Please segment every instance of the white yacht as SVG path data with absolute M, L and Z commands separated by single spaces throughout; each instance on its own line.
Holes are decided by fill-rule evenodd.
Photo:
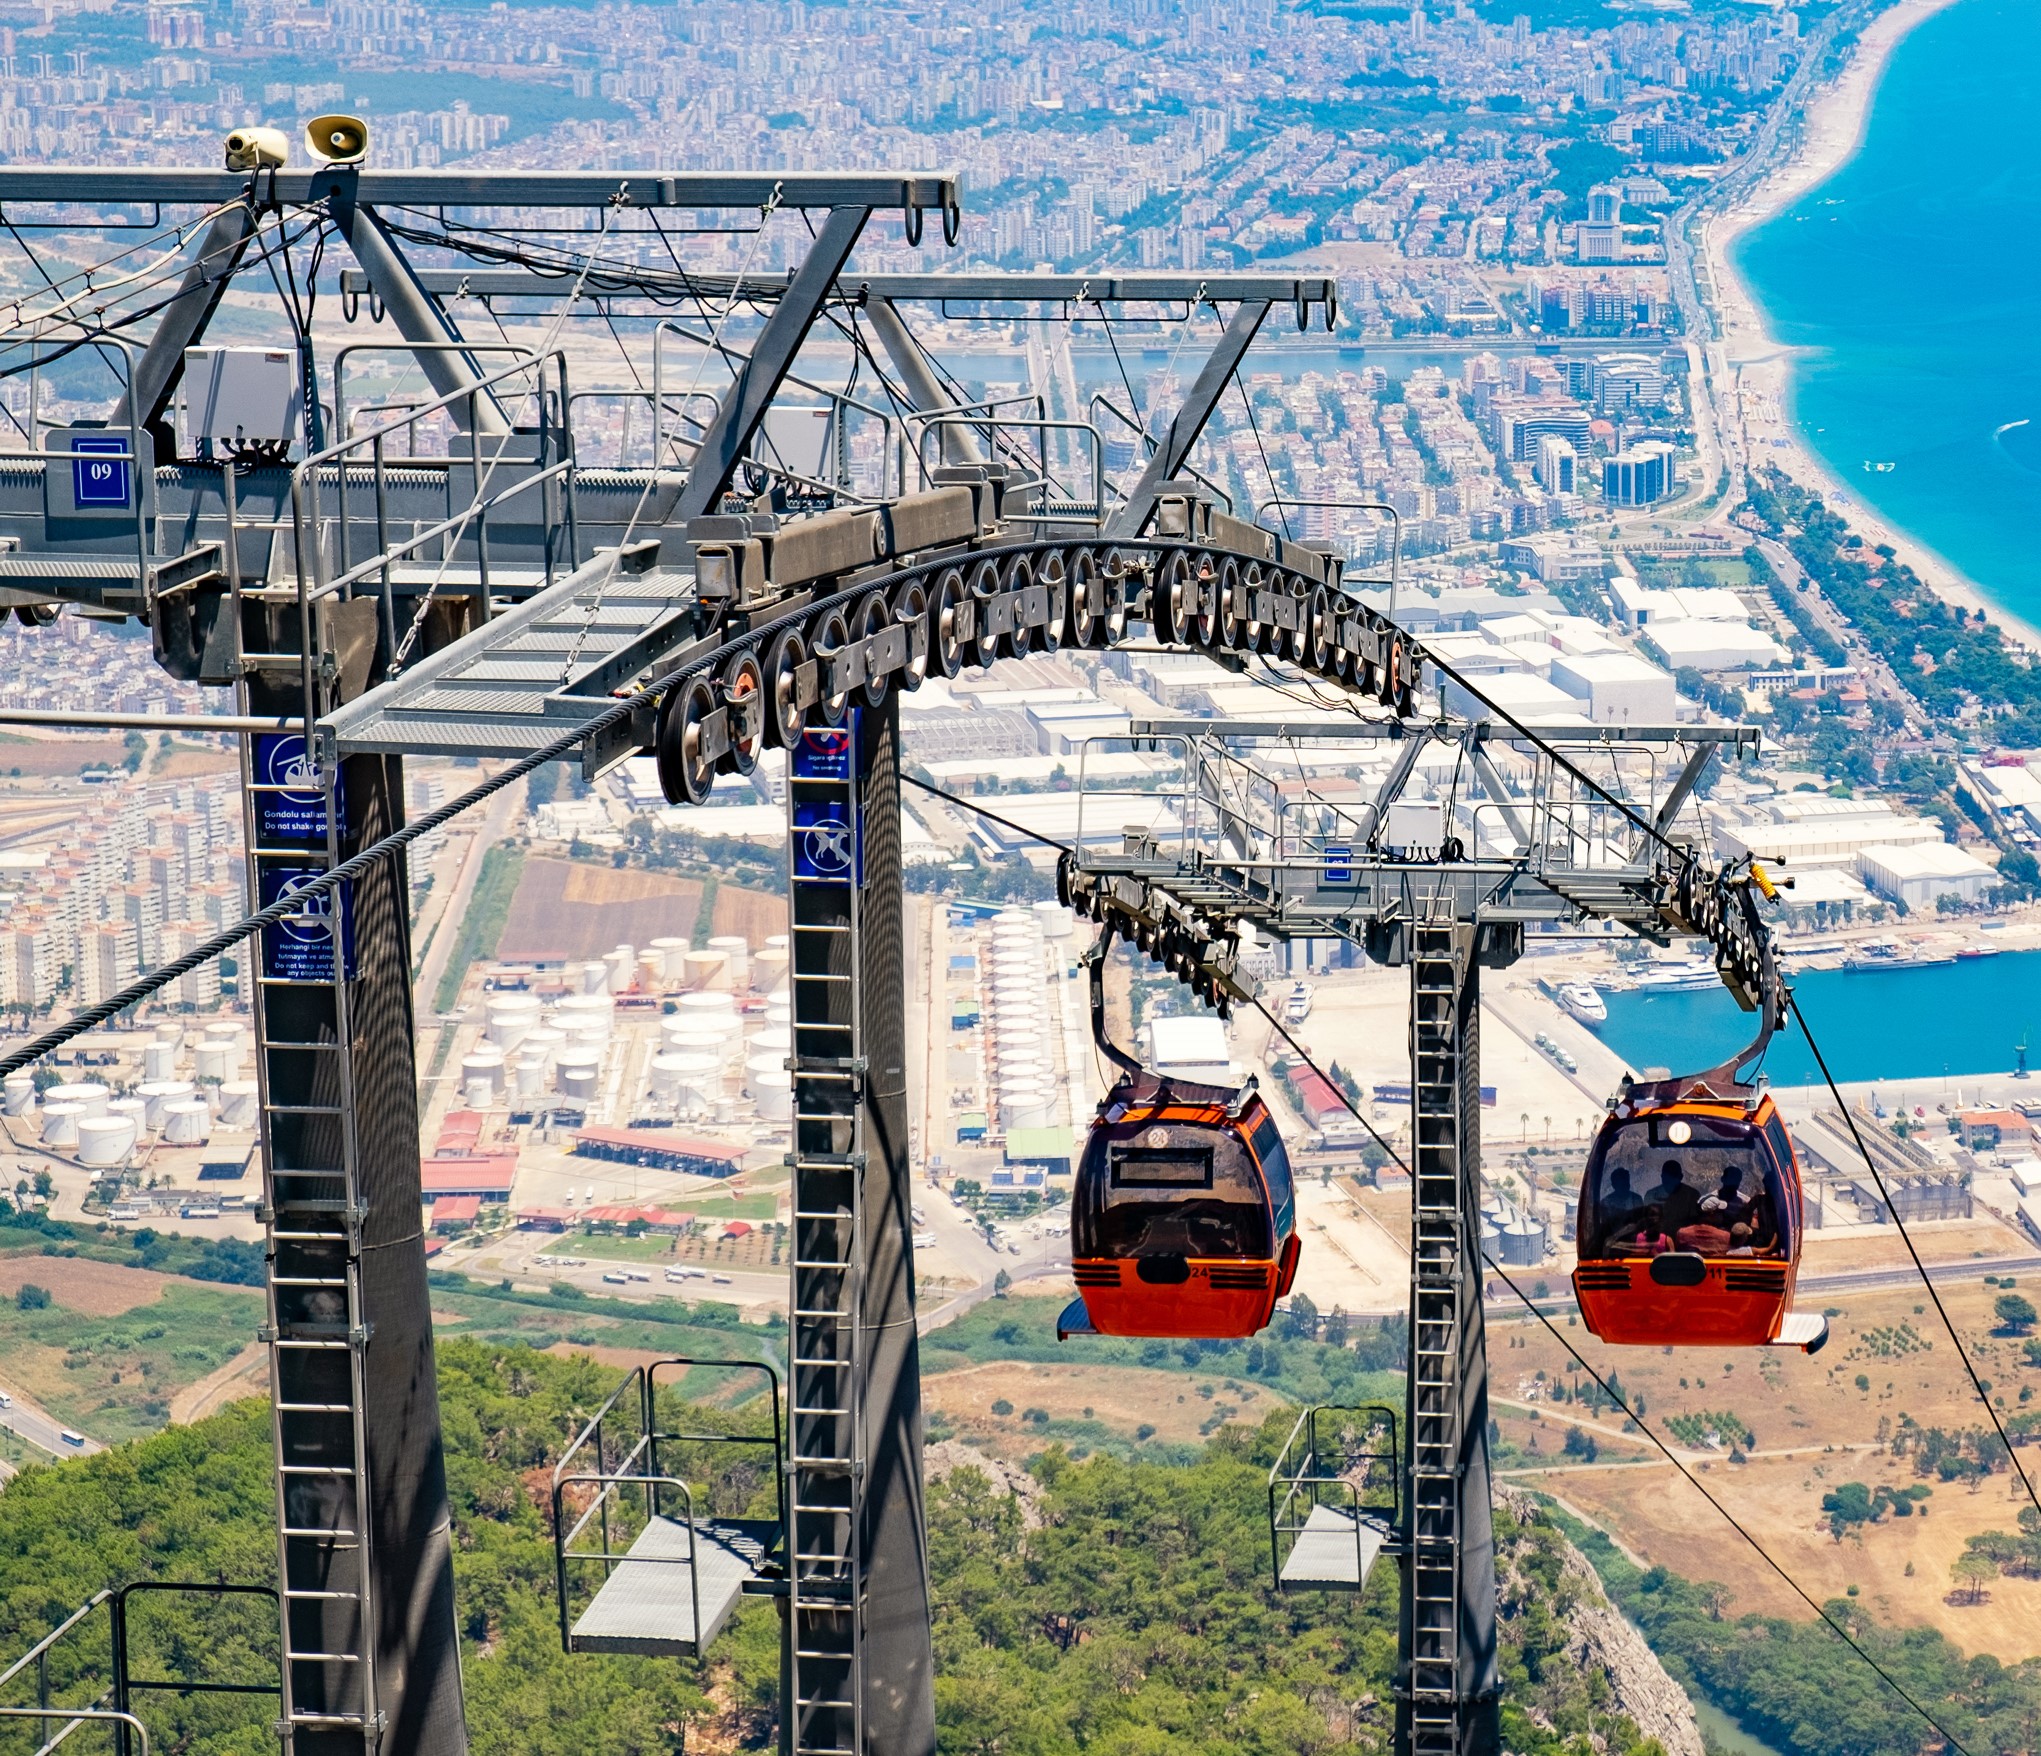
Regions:
M 1307 982 L 1299 979 L 1292 987 L 1283 1004 L 1284 1022 L 1293 1026 L 1301 1024 L 1308 1018 L 1312 1004 L 1312 990 Z
M 1560 985 L 1557 995 L 1558 1004 L 1569 1014 L 1588 1028 L 1598 1030 L 1607 1020 L 1607 1007 L 1601 995 L 1594 986 L 1583 982 L 1572 982 Z

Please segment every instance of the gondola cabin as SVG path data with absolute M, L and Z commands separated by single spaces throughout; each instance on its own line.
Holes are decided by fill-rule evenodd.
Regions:
M 1237 1091 L 1139 1072 L 1116 1084 L 1092 1125 L 1074 1185 L 1072 1223 L 1073 1271 L 1091 1330 L 1103 1334 L 1187 1339 L 1248 1337 L 1263 1328 L 1294 1279 L 1299 1252 L 1292 1181 L 1284 1145 L 1271 1114 L 1252 1086 Z
M 1825 1319 L 1791 1310 L 1803 1232 L 1802 1188 L 1790 1135 L 1769 1093 L 1703 1078 L 1630 1085 L 1613 1106 L 1596 1139 L 1584 1174 L 1576 1222 L 1575 1292 L 1584 1323 L 1601 1340 L 1622 1345 L 1744 1346 L 1785 1345 L 1816 1352 L 1828 1338 Z

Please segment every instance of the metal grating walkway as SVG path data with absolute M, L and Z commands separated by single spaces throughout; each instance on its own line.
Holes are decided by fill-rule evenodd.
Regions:
M 1281 1570 L 1280 1582 L 1287 1589 L 1361 1590 L 1371 1570 L 1392 1534 L 1387 1523 L 1376 1516 L 1321 1504 L 1313 1508 Z
M 572 1627 L 570 1650 L 660 1656 L 694 1656 L 719 1632 L 731 1614 L 747 1582 L 756 1577 L 778 1540 L 778 1524 L 768 1520 L 702 1520 L 695 1524 L 692 1567 L 688 1523 L 658 1515 L 648 1523 Z
M 522 758 L 614 704 L 608 684 L 592 677 L 630 647 L 619 683 L 691 639 L 692 574 L 684 569 L 656 567 L 636 574 L 616 565 L 613 552 L 604 552 L 555 586 L 500 614 L 479 630 L 332 714 L 328 719 L 343 753 L 431 753 Z

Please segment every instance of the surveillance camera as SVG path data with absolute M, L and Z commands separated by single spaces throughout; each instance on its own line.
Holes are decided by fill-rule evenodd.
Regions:
M 225 139 L 225 165 L 228 170 L 245 171 L 282 167 L 287 161 L 289 141 L 283 131 L 275 128 L 250 126 L 235 129 Z

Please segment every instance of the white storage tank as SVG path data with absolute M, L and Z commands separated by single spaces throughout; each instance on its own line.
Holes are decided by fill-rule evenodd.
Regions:
M 686 955 L 684 985 L 691 991 L 727 993 L 730 987 L 727 960 L 721 952 L 704 949 L 691 949 Z
M 46 1103 L 42 1107 L 40 1137 L 43 1145 L 62 1151 L 70 1151 L 78 1145 L 80 1123 L 86 1119 L 82 1106 L 70 1102 Z
M 152 1131 L 162 1129 L 164 1108 L 171 1103 L 187 1100 L 193 1096 L 195 1089 L 191 1082 L 178 1080 L 143 1082 L 136 1089 L 136 1095 L 146 1103 L 145 1126 Z
M 243 1027 L 231 1021 L 218 1021 L 206 1024 L 203 1031 L 204 1041 L 219 1042 L 238 1047 L 243 1033 Z
M 769 993 L 785 983 L 790 967 L 790 951 L 784 943 L 769 943 L 750 957 L 750 984 L 754 990 Z
M 26 1071 L 19 1071 L 7 1075 L 0 1085 L 0 1111 L 10 1116 L 26 1115 L 35 1105 L 35 1091 L 33 1073 Z
M 764 1014 L 767 1025 L 774 1027 L 791 1027 L 792 1009 L 790 1004 L 768 1004 Z
M 136 1134 L 132 1119 L 125 1117 L 107 1116 L 81 1119 L 76 1125 L 76 1155 L 81 1163 L 91 1166 L 113 1166 L 123 1161 L 135 1144 Z
M 656 954 L 659 960 L 659 973 L 663 981 L 676 982 L 684 977 L 686 954 L 689 948 L 689 941 L 681 937 L 665 936 L 652 939 L 647 948 L 648 956 Z
M 568 974 L 574 978 L 580 992 L 585 995 L 603 994 L 608 992 L 608 965 L 599 959 L 566 966 Z
M 685 993 L 678 997 L 676 1017 L 712 1017 L 735 1016 L 735 998 L 726 990 L 704 990 Z
M 196 1080 L 203 1084 L 217 1084 L 225 1081 L 234 1070 L 236 1056 L 228 1045 L 216 1043 L 201 1043 L 194 1049 L 194 1071 Z
M 592 1032 L 606 1039 L 613 1027 L 615 1004 L 606 992 L 564 996 L 554 1009 L 554 1025 L 567 1033 L 569 1038 L 585 1037 Z
M 180 1022 L 173 1020 L 158 1020 L 152 1024 L 152 1037 L 155 1042 L 168 1044 L 174 1047 L 182 1042 L 186 1029 Z
M 789 1121 L 792 1114 L 792 1075 L 783 1070 L 761 1071 L 756 1078 L 753 1093 L 759 1115 L 762 1119 L 772 1121 Z
M 756 1100 L 765 1088 L 778 1085 L 773 1075 L 786 1072 L 784 1054 L 760 1053 L 749 1056 L 745 1064 L 744 1090 Z
M 258 1099 L 258 1087 L 255 1081 L 229 1081 L 220 1087 L 220 1120 L 223 1127 L 240 1128 L 253 1127 L 257 1121 Z
M 511 1064 L 511 1087 L 520 1099 L 534 1099 L 544 1094 L 549 1066 L 549 1057 L 526 1050 L 521 1052 Z
M 601 1051 L 571 1046 L 560 1053 L 555 1062 L 556 1080 L 561 1094 L 587 1100 L 595 1096 L 600 1076 L 602 1056 Z
M 750 983 L 750 950 L 748 941 L 742 935 L 712 935 L 706 942 L 707 951 L 721 956 L 724 960 L 724 972 L 730 987 L 738 991 L 748 990 Z
M 462 1089 L 463 1103 L 469 1110 L 482 1110 L 490 1107 L 496 1098 L 491 1081 L 485 1077 L 477 1077 L 467 1080 Z
M 81 1116 L 104 1116 L 111 1093 L 105 1085 L 86 1081 L 61 1084 L 50 1088 L 44 1095 L 45 1105 L 53 1103 L 77 1105 Z
M 568 1040 L 564 1032 L 553 1027 L 541 1025 L 527 1033 L 520 1046 L 524 1055 L 541 1057 L 549 1070 L 554 1057 Z
M 504 1090 L 507 1078 L 506 1058 L 502 1049 L 489 1045 L 483 1045 L 462 1058 L 461 1077 L 463 1085 L 471 1088 L 478 1083 L 485 1087 L 490 1095 L 490 1101 Z
M 637 962 L 635 948 L 628 945 L 620 945 L 605 955 L 603 961 L 607 972 L 606 985 L 609 992 L 613 994 L 625 992 L 632 984 Z
M 196 1145 L 205 1143 L 210 1131 L 210 1110 L 203 1100 L 187 1099 L 166 1104 L 163 1114 L 162 1139 L 166 1145 Z
M 124 1118 L 130 1122 L 138 1139 L 144 1129 L 147 1106 L 143 1099 L 132 1097 L 111 1099 L 107 1107 L 108 1118 Z
M 1044 937 L 1051 940 L 1060 940 L 1070 937 L 1074 930 L 1075 921 L 1073 912 L 1067 906 L 1052 900 L 1044 900 L 1033 904 L 1033 910 Z
M 485 1033 L 489 1041 L 506 1051 L 518 1047 L 529 1033 L 539 1025 L 543 1013 L 537 996 L 523 993 L 509 993 L 491 997 L 487 1004 Z
M 152 1081 L 168 1080 L 176 1075 L 177 1046 L 175 1042 L 158 1040 L 147 1044 L 144 1049 L 143 1063 L 144 1077 Z

